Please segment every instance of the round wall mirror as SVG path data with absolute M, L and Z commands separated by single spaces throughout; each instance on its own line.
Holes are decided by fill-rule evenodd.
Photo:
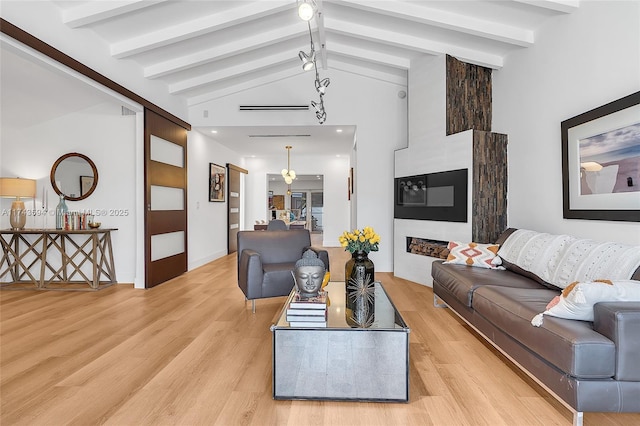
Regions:
M 93 193 L 98 183 L 98 173 L 95 164 L 85 155 L 78 153 L 69 153 L 58 158 L 52 167 L 50 177 L 51 183 L 54 189 L 59 195 L 63 195 L 65 199 L 73 201 L 83 200 Z

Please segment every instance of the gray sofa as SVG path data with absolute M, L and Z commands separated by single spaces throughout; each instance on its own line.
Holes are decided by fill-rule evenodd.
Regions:
M 294 268 L 295 262 L 301 258 L 304 251 L 310 248 L 315 251 L 318 256 L 325 264 L 326 270 L 329 271 L 329 259 L 327 251 L 319 248 L 311 247 L 310 231 L 304 229 L 289 230 L 239 231 L 237 235 L 237 251 L 238 285 L 243 292 L 246 299 L 252 301 L 252 311 L 255 312 L 255 299 L 265 298 L 289 295 L 294 285 L 294 280 L 291 272 Z
M 545 310 L 547 305 L 560 291 L 518 265 L 507 262 L 503 265 L 507 270 L 484 269 L 435 261 L 432 266 L 434 304 L 439 307 L 447 306 L 516 364 L 574 412 L 574 425 L 582 425 L 583 412 L 640 412 L 640 302 L 603 302 L 594 304 L 594 322 L 545 316 L 541 327 L 532 326 L 532 318 Z M 507 229 L 496 243 L 503 244 L 515 230 Z M 640 280 L 640 267 L 627 279 Z

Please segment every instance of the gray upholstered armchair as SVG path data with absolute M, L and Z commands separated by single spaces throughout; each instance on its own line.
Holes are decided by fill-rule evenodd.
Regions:
M 285 230 L 289 229 L 285 222 L 282 220 L 271 220 L 267 225 L 266 231 L 267 230 L 271 231 L 274 230 Z
M 240 231 L 237 235 L 238 277 L 238 285 L 245 295 L 246 300 L 252 300 L 252 311 L 255 312 L 255 299 L 289 295 L 294 285 L 294 280 L 291 273 L 297 260 L 301 258 L 304 251 L 310 247 L 314 250 L 325 264 L 327 271 L 329 270 L 329 258 L 326 250 L 311 247 L 310 233 L 304 229 L 262 232 L 258 231 Z

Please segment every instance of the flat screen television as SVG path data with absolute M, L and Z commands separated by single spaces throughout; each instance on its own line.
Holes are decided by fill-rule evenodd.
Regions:
M 401 219 L 434 220 L 438 221 L 467 222 L 467 207 L 468 169 L 455 170 L 418 175 L 395 178 L 394 193 L 395 202 L 394 209 L 394 217 Z

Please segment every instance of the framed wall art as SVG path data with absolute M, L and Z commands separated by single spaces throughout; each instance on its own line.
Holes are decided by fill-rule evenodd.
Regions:
M 640 91 L 567 120 L 561 123 L 562 142 L 563 218 L 640 222 Z
M 209 185 L 209 202 L 225 202 L 225 192 L 226 170 L 225 168 L 219 165 L 210 162 Z

